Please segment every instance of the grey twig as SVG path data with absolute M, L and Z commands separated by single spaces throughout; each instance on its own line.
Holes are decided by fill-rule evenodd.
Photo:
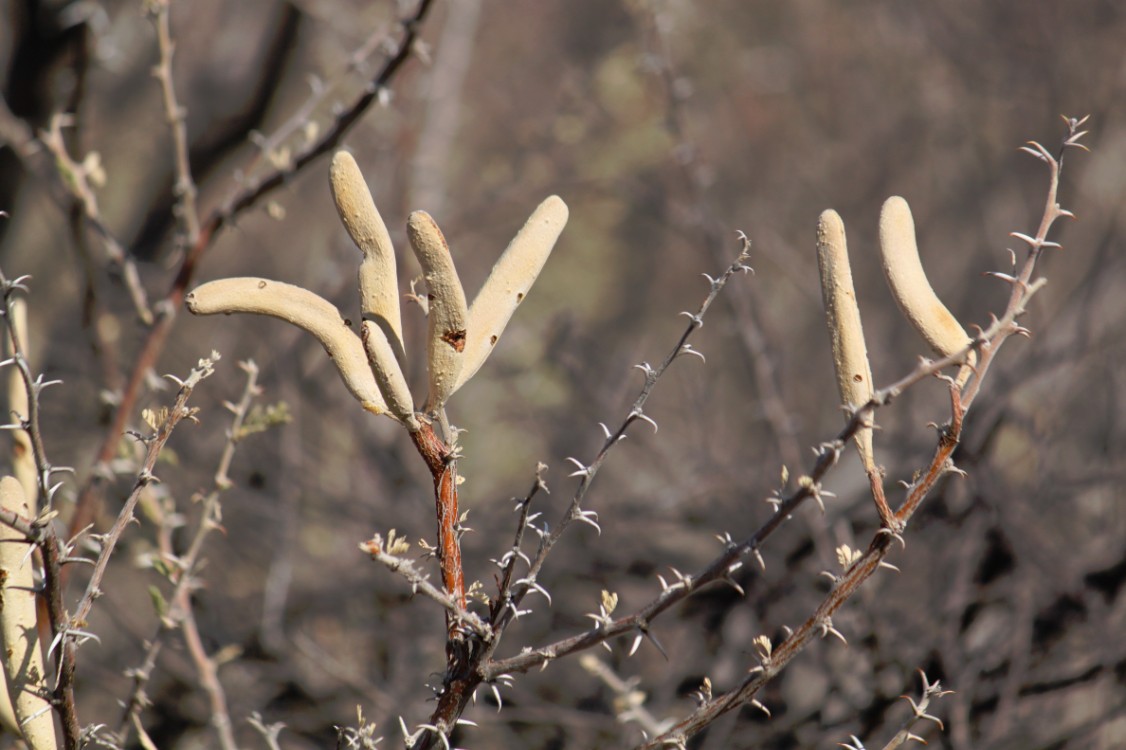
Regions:
M 171 32 L 170 15 L 172 0 L 149 0 L 146 5 L 156 31 L 159 54 L 159 62 L 152 72 L 160 84 L 163 106 L 172 137 L 176 178 L 175 193 L 177 200 L 177 215 L 183 227 L 184 233 L 183 241 L 186 246 L 191 246 L 199 239 L 200 223 L 196 202 L 197 188 L 192 176 L 189 155 L 189 144 L 186 124 L 187 112 L 178 102 L 173 79 L 172 62 L 175 46 Z
M 167 611 L 160 612 L 160 623 L 156 632 L 148 639 L 142 664 L 126 673 L 133 681 L 133 688 L 125 704 L 117 734 L 120 744 L 127 745 L 130 727 L 140 726 L 140 713 L 148 703 L 146 689 L 168 634 L 182 627 L 203 688 L 208 693 L 214 712 L 213 717 L 221 745 L 226 750 L 235 747 L 223 689 L 216 676 L 213 662 L 203 649 L 192 614 L 191 593 L 196 582 L 194 575 L 205 539 L 218 523 L 220 494 L 231 486 L 228 473 L 246 417 L 254 400 L 262 391 L 257 384 L 258 368 L 252 360 L 239 363 L 247 376 L 242 395 L 237 403 L 228 405 L 233 417 L 214 478 L 214 486 L 204 499 L 200 521 L 184 554 L 179 556 L 174 554 L 166 539 L 162 539 L 161 548 L 162 555 L 173 570 L 172 575 L 175 585 L 169 599 L 171 603 Z

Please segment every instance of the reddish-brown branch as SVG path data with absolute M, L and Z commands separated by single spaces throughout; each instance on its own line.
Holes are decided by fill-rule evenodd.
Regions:
M 871 493 L 883 528 L 895 528 L 894 516 L 887 502 L 883 487 L 883 472 L 879 467 L 873 466 L 867 470 Z
M 458 502 L 456 464 L 449 448 L 435 433 L 431 424 L 423 421 L 420 430 L 411 433 L 411 438 L 430 471 L 434 480 L 436 512 L 438 524 L 438 555 L 444 588 L 463 610 L 466 605 L 458 525 Z M 456 618 L 446 617 L 451 628 L 456 628 Z

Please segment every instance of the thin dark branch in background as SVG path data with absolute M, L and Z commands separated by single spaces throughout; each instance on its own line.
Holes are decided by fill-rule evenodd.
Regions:
M 177 201 L 174 212 L 182 226 L 182 238 L 188 247 L 199 241 L 200 223 L 196 202 L 197 188 L 192 176 L 189 153 L 189 142 L 186 124 L 187 112 L 178 102 L 173 78 L 172 63 L 175 46 L 170 27 L 171 0 L 153 0 L 145 5 L 155 27 L 159 52 L 159 61 L 152 74 L 159 80 L 165 114 L 172 136 L 176 179 L 174 191 Z
M 708 193 L 708 187 L 702 176 L 707 170 L 699 147 L 690 134 L 689 117 L 683 105 L 683 82 L 678 84 L 679 75 L 674 68 L 668 33 L 668 21 L 660 2 L 651 2 L 644 12 L 639 12 L 639 20 L 645 26 L 650 47 L 647 51 L 647 64 L 663 86 L 666 105 L 665 125 L 676 142 L 673 153 L 673 161 L 680 172 L 690 206 L 689 214 L 702 235 L 703 243 L 716 263 L 724 263 L 726 226 L 716 215 Z M 766 421 L 775 437 L 773 444 L 777 446 L 784 465 L 796 468 L 802 464 L 802 451 L 797 440 L 792 418 L 783 398 L 773 355 L 776 348 L 767 339 L 752 297 L 744 295 L 727 295 L 726 302 L 735 319 L 739 342 L 743 345 Z

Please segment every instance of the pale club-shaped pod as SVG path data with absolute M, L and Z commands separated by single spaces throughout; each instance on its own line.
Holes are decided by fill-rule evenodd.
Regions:
M 197 315 L 244 312 L 280 318 L 313 334 L 328 352 L 351 394 L 371 413 L 389 415 L 415 433 L 420 426 L 403 370 L 404 350 L 395 256 L 390 237 L 355 160 L 345 152 L 336 153 L 330 169 L 330 183 L 336 208 L 348 233 L 362 253 L 359 275 L 362 318 L 360 336 L 348 327 L 343 315 L 333 304 L 310 291 L 286 283 L 258 278 L 233 278 L 204 283 L 186 297 L 187 308 Z M 510 318 L 537 278 L 568 218 L 567 206 L 558 196 L 550 196 L 535 211 L 499 259 L 470 308 L 446 241 L 433 219 L 422 210 L 410 214 L 407 236 L 424 272 L 428 296 L 428 393 L 425 412 L 439 415 L 449 397 L 473 376 L 491 353 Z
M 463 365 L 467 334 L 468 311 L 464 291 L 444 236 L 431 216 L 424 211 L 414 211 L 408 219 L 408 239 L 422 268 L 428 291 L 428 347 L 427 351 L 429 392 L 426 407 L 426 412 L 436 412 L 442 409 L 455 388 Z
M 568 209 L 562 198 L 552 195 L 539 205 L 502 254 L 468 310 L 468 326 L 464 360 L 455 388 L 459 388 L 477 372 L 491 353 L 517 307 L 527 295 L 547 260 L 568 219 Z
M 830 209 L 823 212 L 819 218 L 817 234 L 817 252 L 821 286 L 838 388 L 842 406 L 850 413 L 870 400 L 873 389 L 872 376 L 849 262 L 844 224 L 838 213 Z M 875 468 L 871 427 L 862 427 L 855 435 L 855 441 L 865 470 L 871 473 Z
M 0 640 L 4 653 L 4 676 L 16 720 L 28 747 L 32 750 L 52 750 L 56 747 L 53 712 L 50 705 L 43 696 L 49 692 L 46 680 L 49 670 L 45 670 L 37 626 L 36 589 L 33 573 L 34 558 L 30 553 L 30 545 L 19 532 L 0 524 Z M 20 481 L 9 475 L 0 479 L 0 506 L 27 518 L 35 517 Z
M 391 347 L 400 366 L 404 365 L 405 355 L 402 337 L 401 310 L 397 285 L 396 258 L 389 233 L 379 213 L 366 183 L 353 156 L 344 150 L 334 155 L 330 170 L 330 185 L 335 205 L 342 222 L 351 238 L 363 255 L 359 270 L 359 287 L 363 320 L 373 322 L 381 331 Z
M 884 274 L 898 306 L 913 327 L 936 353 L 945 357 L 960 351 L 971 342 L 970 336 L 937 296 L 930 284 L 923 269 L 919 255 L 913 218 L 907 201 L 898 195 L 885 200 L 880 217 L 880 244 Z M 966 360 L 968 366 L 959 376 L 959 383 L 964 382 L 977 358 L 972 350 Z
M 190 312 L 199 315 L 242 313 L 265 315 L 286 321 L 312 334 L 325 348 L 349 391 L 367 411 L 377 414 L 388 413 L 388 407 L 370 367 L 361 340 L 348 326 L 338 308 L 318 295 L 299 287 L 281 282 L 252 277 L 241 277 L 216 280 L 203 284 L 187 295 L 185 302 Z

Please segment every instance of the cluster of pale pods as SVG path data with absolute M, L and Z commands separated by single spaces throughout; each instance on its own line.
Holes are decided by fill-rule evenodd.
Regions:
M 821 214 L 818 225 L 817 246 L 822 291 L 841 403 L 848 412 L 867 403 L 873 395 L 873 380 L 850 268 L 844 225 L 839 213 L 830 209 Z M 939 356 L 946 357 L 965 349 L 971 342 L 970 336 L 934 292 L 924 272 L 919 255 L 913 218 L 907 202 L 902 197 L 894 196 L 885 201 L 881 212 L 879 230 L 882 267 L 889 287 L 900 310 L 919 334 Z M 855 439 L 864 469 L 873 477 L 878 471 L 874 457 L 871 426 L 857 431 Z M 971 374 L 976 357 L 972 350 L 957 377 L 960 386 Z
M 419 300 L 427 315 L 428 393 L 422 409 L 417 411 L 404 373 L 405 357 L 395 252 L 389 234 L 353 156 L 342 150 L 333 158 L 329 181 L 340 219 L 363 256 L 359 270 L 361 318 L 358 334 L 336 306 L 309 290 L 278 281 L 247 277 L 216 280 L 197 287 L 185 300 L 189 310 L 196 315 L 250 313 L 280 318 L 314 335 L 329 354 L 349 392 L 371 413 L 387 415 L 415 433 L 423 420 L 438 418 L 446 429 L 444 407 L 448 399 L 480 369 L 542 269 L 568 219 L 567 205 L 557 196 L 548 197 L 537 208 L 500 257 L 472 304 L 468 304 L 445 238 L 429 214 L 416 210 L 407 221 L 408 239 L 423 271 L 427 297 Z M 9 694 L 19 698 L 1 701 L 0 712 L 8 725 L 19 726 L 31 747 L 54 747 L 53 724 L 49 709 L 34 688 L 45 676 L 38 642 L 32 568 L 25 544 L 0 544 L 0 569 L 7 572 L 4 606 L 0 607 L 0 636 L 8 653 L 3 661 Z M 843 221 L 836 212 L 828 209 L 819 217 L 817 245 L 822 290 L 841 402 L 848 411 L 869 402 L 874 386 L 849 264 Z M 903 314 L 935 352 L 946 357 L 965 349 L 972 339 L 931 289 L 920 262 L 911 212 L 905 199 L 893 196 L 885 202 L 879 219 L 882 266 L 892 294 Z M 0 505 L 31 517 L 24 488 L 14 477 L 0 479 Z M 864 468 L 871 475 L 878 472 L 873 455 L 871 427 L 865 427 L 855 437 Z M 957 378 L 962 384 L 973 369 L 972 351 Z M 0 527 L 0 540 L 22 538 L 18 531 Z
M 189 294 L 185 303 L 193 314 L 254 313 L 278 317 L 313 334 L 329 353 L 350 393 L 371 413 L 389 415 L 414 433 L 421 425 L 403 369 L 405 356 L 395 255 L 390 236 L 353 156 L 342 150 L 332 159 L 330 182 L 335 203 L 344 226 L 364 256 L 358 270 L 362 318 L 358 336 L 338 308 L 316 294 L 296 286 L 258 278 L 228 278 L 204 284 Z M 408 239 L 423 271 L 428 294 L 423 301 L 428 317 L 427 349 L 428 394 L 421 414 L 441 417 L 446 401 L 480 369 L 499 339 L 517 306 L 522 302 L 546 262 L 569 216 L 566 204 L 555 195 L 540 204 L 503 253 L 471 305 L 469 306 L 446 240 L 433 219 L 424 211 L 414 211 L 407 220 Z
M 338 151 L 331 164 L 330 181 L 335 203 L 345 228 L 363 255 L 359 273 L 362 322 L 357 336 L 337 307 L 312 292 L 286 283 L 257 278 L 228 278 L 201 285 L 186 298 L 188 309 L 195 314 L 256 313 L 280 318 L 314 334 L 332 358 L 349 392 L 371 413 L 389 415 L 414 432 L 420 418 L 403 372 L 404 350 L 395 254 L 390 237 L 356 162 L 348 152 Z M 497 343 L 510 318 L 537 278 L 568 218 L 567 206 L 558 196 L 551 196 L 539 205 L 499 259 L 473 303 L 469 306 L 446 241 L 433 219 L 425 211 L 415 211 L 408 219 L 408 239 L 422 268 L 427 287 L 428 343 L 428 394 L 422 415 L 439 415 L 448 398 L 476 374 Z M 964 348 L 972 340 L 934 292 L 920 263 L 912 215 L 904 198 L 892 197 L 885 202 L 879 223 L 883 267 L 894 298 L 906 317 L 935 352 L 946 357 Z M 824 300 L 842 404 L 854 407 L 868 402 L 873 386 L 849 264 L 843 222 L 835 210 L 822 213 L 818 227 L 818 254 Z M 865 468 L 873 466 L 870 428 L 856 436 Z

